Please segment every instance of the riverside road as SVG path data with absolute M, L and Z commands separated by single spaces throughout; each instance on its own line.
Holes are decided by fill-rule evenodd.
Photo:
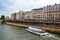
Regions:
M 56 39 L 48 37 L 44 37 L 40 36 L 30 33 L 25 30 L 27 28 L 16 27 L 18 26 L 13 26 L 2 24 L 0 24 L 0 40 L 60 40 L 60 34 L 54 34 L 53 32 L 52 36 L 53 34 L 55 38 L 58 38 Z

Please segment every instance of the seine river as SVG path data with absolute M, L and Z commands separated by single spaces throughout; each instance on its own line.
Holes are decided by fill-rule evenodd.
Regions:
M 25 30 L 25 28 L 24 28 L 13 26 L 2 24 L 0 24 L 0 40 L 60 40 L 60 34 L 51 34 L 54 35 L 55 38 L 47 37 L 40 36 L 30 33 Z M 58 39 L 55 39 L 56 38 Z

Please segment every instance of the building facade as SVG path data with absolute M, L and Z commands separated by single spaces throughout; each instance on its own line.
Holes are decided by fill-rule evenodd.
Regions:
M 45 20 L 45 14 L 43 12 L 43 8 L 38 8 L 40 9 L 34 9 L 32 10 L 34 15 L 34 19 L 38 21 L 42 21 Z
M 27 12 L 21 11 L 20 11 L 17 13 L 13 13 L 11 16 L 12 19 L 23 20 L 27 20 L 25 19 L 29 20 L 33 20 L 46 21 L 57 21 L 55 20 L 60 19 L 60 4 L 57 4 L 53 5 L 49 5 L 45 7 L 37 9 L 33 9 L 30 11 L 25 11 Z
M 50 5 L 46 7 L 43 8 L 44 15 L 45 13 L 46 15 L 46 20 L 50 21 L 54 21 L 55 19 L 59 17 L 60 13 L 60 4 L 56 4 L 54 5 Z
M 33 18 L 33 13 L 30 11 L 26 11 L 24 15 L 24 19 L 27 20 L 32 20 Z
M 6 16 L 5 20 L 9 20 L 11 18 L 8 16 Z
M 16 13 L 12 13 L 14 14 L 11 14 L 11 18 L 12 20 L 16 20 Z

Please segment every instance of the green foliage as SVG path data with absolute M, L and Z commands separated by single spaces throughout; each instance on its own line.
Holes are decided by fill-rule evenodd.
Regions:
M 3 15 L 2 14 L 0 20 L 5 20 L 5 16 Z

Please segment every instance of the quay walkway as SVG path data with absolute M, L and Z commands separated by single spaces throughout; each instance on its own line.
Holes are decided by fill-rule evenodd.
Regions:
M 46 28 L 45 26 L 47 25 L 43 24 L 39 25 L 41 24 L 37 25 L 37 24 L 34 25 L 30 24 L 26 24 L 22 23 L 24 24 L 20 23 L 16 23 L 10 22 L 5 22 L 5 24 L 13 25 L 16 26 L 28 28 L 29 26 L 41 29 L 51 32 L 60 33 L 60 28 L 56 27 L 57 28 L 53 27 L 49 27 L 48 24 Z M 51 26 L 51 25 L 50 24 L 50 26 Z M 54 26 L 54 25 L 53 24 L 53 26 Z

